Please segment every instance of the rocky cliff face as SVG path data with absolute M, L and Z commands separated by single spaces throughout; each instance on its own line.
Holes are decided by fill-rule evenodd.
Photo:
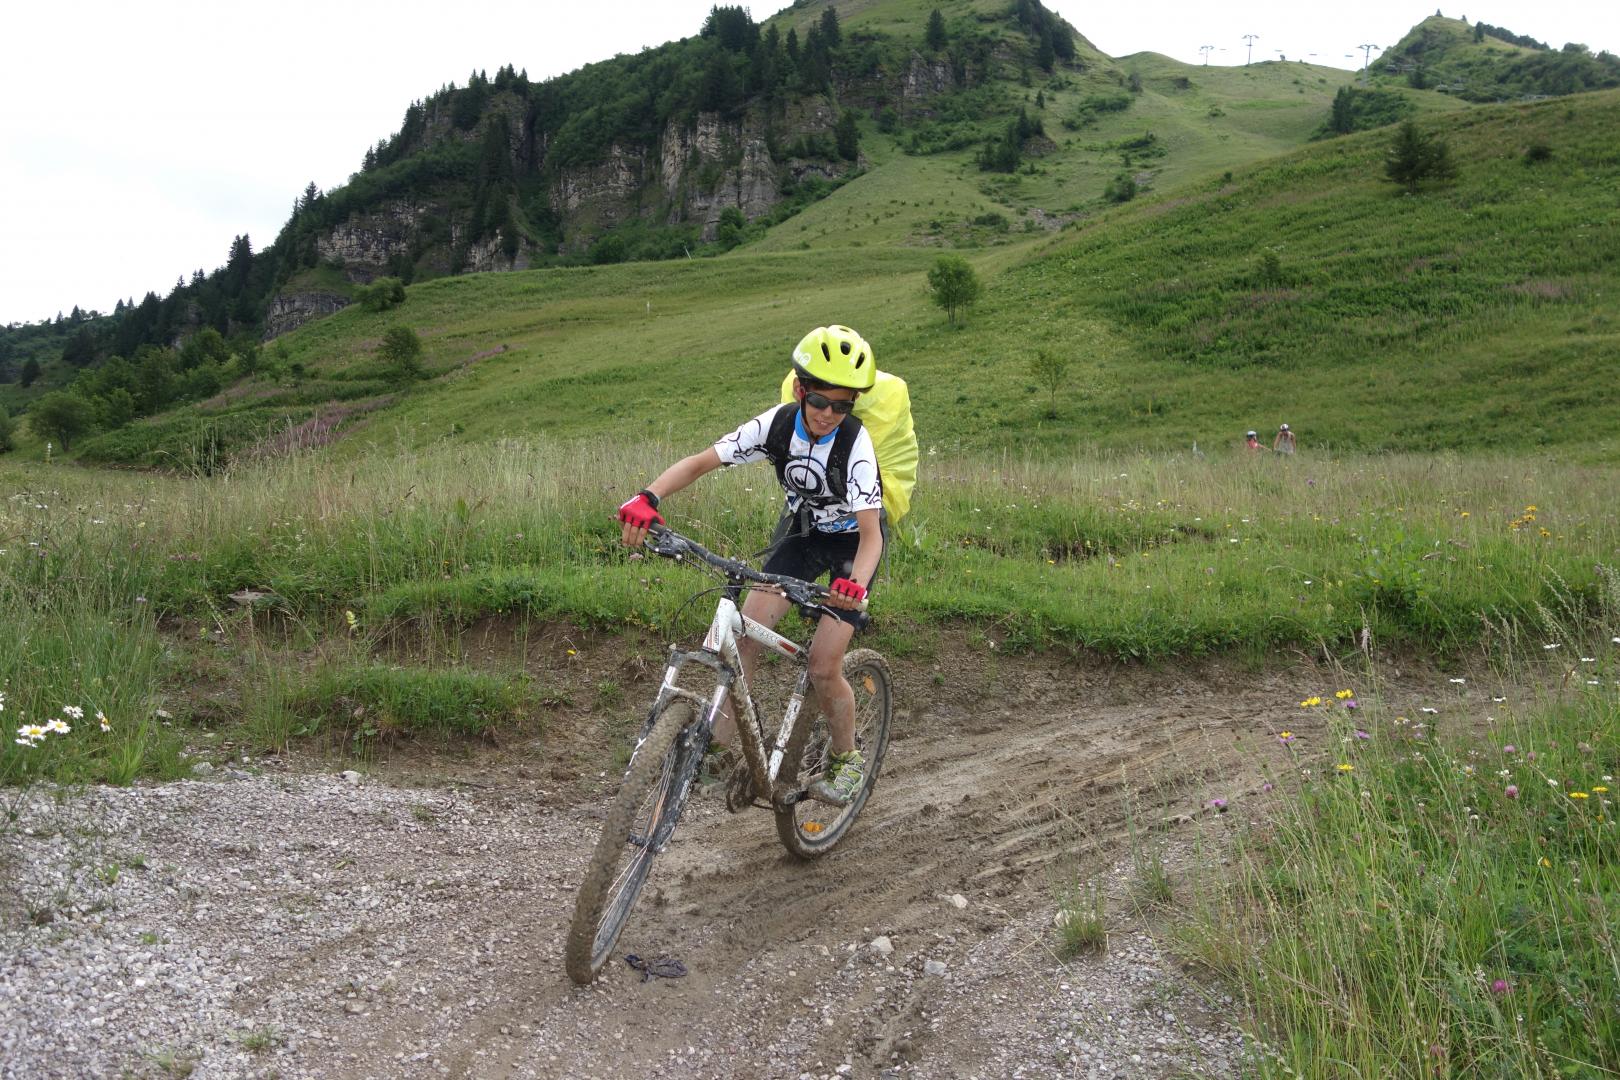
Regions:
M 772 116 L 754 108 L 735 120 L 702 113 L 691 126 L 671 122 L 654 147 L 614 144 L 598 164 L 559 171 L 543 198 L 561 221 L 566 247 L 581 252 L 609 230 L 636 219 L 659 225 L 697 224 L 704 240 L 714 239 L 723 210 L 736 207 L 749 221 L 770 213 L 780 201 L 784 179 L 833 178 L 843 166 L 813 158 L 790 158 L 791 148 L 807 136 L 829 144 L 839 109 L 825 97 L 800 100 Z M 319 259 L 340 266 L 349 281 L 366 284 L 405 260 L 438 274 L 529 268 L 537 252 L 525 241 L 511 258 L 505 254 L 499 235 L 470 245 L 464 243 L 466 208 L 450 199 L 392 199 L 355 214 L 316 240 Z M 949 62 L 915 56 L 905 70 L 849 89 L 845 107 L 859 107 L 863 97 L 916 104 L 951 89 L 955 84 Z M 345 299 L 331 292 L 303 292 L 274 297 L 267 318 L 268 338 L 343 307 Z M 525 160 L 546 150 L 516 134 L 511 151 L 515 168 L 534 167 Z M 440 138 L 469 137 L 450 128 L 447 118 L 434 113 L 426 123 Z
M 271 298 L 265 321 L 265 339 L 269 340 L 308 322 L 334 313 L 348 304 L 347 298 L 336 293 L 311 291 L 281 294 Z
M 392 201 L 364 214 L 353 215 L 317 241 L 319 256 L 326 261 L 342 262 L 349 280 L 365 283 L 382 274 L 393 256 L 406 252 L 419 236 L 427 207 L 408 201 Z

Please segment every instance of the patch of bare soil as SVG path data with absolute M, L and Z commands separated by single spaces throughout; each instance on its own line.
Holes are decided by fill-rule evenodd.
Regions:
M 520 646 L 581 669 L 540 739 L 434 757 L 406 754 L 345 779 L 341 763 L 302 762 L 298 771 L 222 770 L 207 782 L 84 793 L 62 803 L 36 799 L 37 830 L 0 837 L 20 875 L 19 910 L 62 888 L 58 863 L 107 864 L 72 836 L 142 853 L 143 869 L 78 888 L 106 897 L 58 914 L 51 927 L 7 926 L 0 941 L 0 1015 L 14 1034 L 0 1045 L 0 1076 L 156 1075 L 160 1052 L 196 1063 L 198 1076 L 403 1077 L 907 1077 L 1238 1076 L 1243 1064 L 1229 1001 L 1163 952 L 1135 881 L 1144 849 L 1178 876 L 1218 867 L 1225 830 L 1256 811 L 1267 772 L 1288 767 L 1274 733 L 1290 727 L 1310 738 L 1297 700 L 1342 678 L 1302 657 L 1264 672 L 1215 663 L 1146 668 L 1052 656 L 1004 657 L 944 641 L 930 658 L 891 661 L 898 682 L 894 740 L 874 797 L 842 845 L 814 864 L 789 858 L 766 811 L 729 814 L 718 791 L 695 797 L 603 976 L 583 990 L 568 982 L 560 959 L 577 883 L 618 776 L 610 741 L 628 738 L 658 676 L 656 646 L 613 639 L 560 641 L 550 632 Z M 1094 882 L 1105 894 L 1110 947 L 1100 955 L 1064 961 L 1052 923 L 1062 889 Z M 22 1003 L 71 989 L 85 970 L 95 973 L 94 1007 L 70 1019 L 31 1019 Z M 686 976 L 645 979 L 624 958 L 678 958 Z M 1399 679 L 1382 689 L 1391 702 L 1408 693 Z

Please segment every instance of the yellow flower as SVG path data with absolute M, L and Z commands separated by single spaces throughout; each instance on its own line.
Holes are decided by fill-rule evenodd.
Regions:
M 1569 797 L 1573 799 L 1582 800 L 1589 798 L 1588 793 L 1583 791 L 1573 791 L 1569 793 Z
M 1309 708 L 1322 704 L 1322 699 L 1317 696 L 1312 696 L 1300 702 L 1300 707 L 1305 708 Z
M 1599 785 L 1591 787 L 1592 792 L 1600 794 L 1609 792 L 1608 786 Z
M 346 609 L 344 613 L 348 629 L 352 632 L 356 630 L 358 626 L 358 621 L 357 617 L 353 611 Z
M 1336 767 L 1339 772 L 1347 773 L 1354 770 L 1354 766 L 1349 763 L 1339 763 Z
M 571 648 L 567 650 L 567 655 L 571 657 L 577 655 L 576 649 Z
M 1354 691 L 1350 689 L 1345 689 L 1336 692 L 1335 697 L 1340 700 L 1344 700 L 1354 696 Z
M 1543 857 L 1538 860 L 1538 865 L 1544 868 L 1550 868 L 1552 864 L 1550 862 L 1547 858 Z

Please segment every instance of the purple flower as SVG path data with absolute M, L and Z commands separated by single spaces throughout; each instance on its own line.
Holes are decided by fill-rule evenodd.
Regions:
M 1509 784 L 1506 788 L 1505 791 L 1506 796 L 1511 799 L 1517 799 L 1519 792 L 1518 786 Z
M 1343 707 L 1348 710 L 1355 711 L 1360 708 L 1358 700 L 1351 698 L 1353 699 L 1348 699 L 1343 702 Z
M 1510 989 L 1509 983 L 1504 979 L 1497 979 L 1492 984 L 1492 992 L 1498 995 L 1503 995 L 1508 993 Z
M 1208 805 L 1217 811 L 1224 813 L 1227 807 L 1227 800 L 1223 798 L 1214 798 L 1209 801 Z
M 1267 782 L 1262 785 L 1261 791 L 1264 793 L 1272 791 L 1274 786 L 1271 782 Z
M 1355 738 L 1362 740 L 1367 740 L 1371 738 L 1370 734 L 1364 730 L 1357 729 L 1355 733 Z
M 1507 754 L 1512 754 L 1516 752 L 1516 747 L 1512 744 L 1508 744 L 1503 746 L 1503 752 Z

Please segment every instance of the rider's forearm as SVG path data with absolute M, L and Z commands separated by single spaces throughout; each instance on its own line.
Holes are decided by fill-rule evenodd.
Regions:
M 711 447 L 698 453 L 682 459 L 669 467 L 646 488 L 661 500 L 682 490 L 709 472 L 719 468 L 722 464 L 716 451 Z
M 878 510 L 859 511 L 856 516 L 859 530 L 859 542 L 852 569 L 853 580 L 864 586 L 869 586 L 882 555 L 883 543 Z

